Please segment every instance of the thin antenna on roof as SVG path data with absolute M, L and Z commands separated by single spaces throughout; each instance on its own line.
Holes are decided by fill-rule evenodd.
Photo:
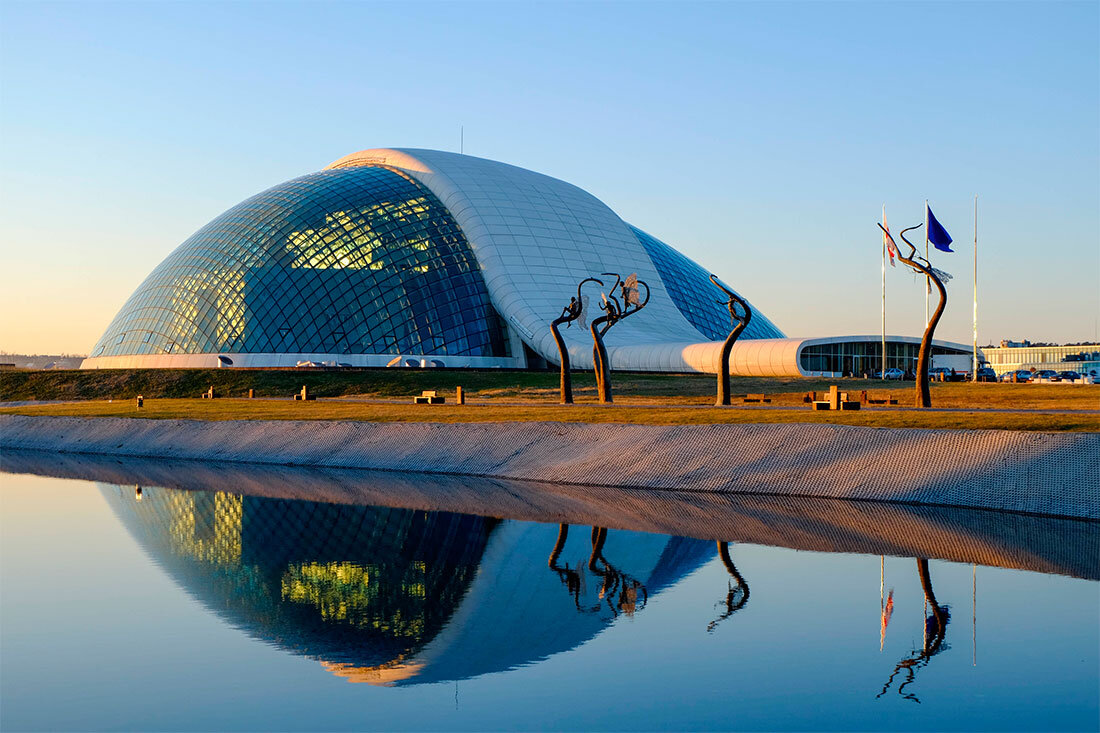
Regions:
M 460 154 L 464 153 L 464 127 L 460 125 Z

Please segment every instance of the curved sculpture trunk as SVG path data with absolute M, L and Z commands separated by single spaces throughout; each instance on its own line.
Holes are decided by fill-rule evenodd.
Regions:
M 731 382 L 729 361 L 733 345 L 746 327 L 747 321 L 738 323 L 724 341 L 720 356 L 716 406 L 731 406 Z
M 559 352 L 561 373 L 560 378 L 560 404 L 573 404 L 573 397 L 569 357 L 566 345 L 558 327 L 562 323 L 573 319 L 569 318 L 558 318 L 551 322 L 551 330 Z
M 731 404 L 731 393 L 729 360 L 734 344 L 751 320 L 752 314 L 751 308 L 747 302 L 731 290 L 720 283 L 715 275 L 711 274 L 709 279 L 711 283 L 724 292 L 727 296 L 727 301 L 716 301 L 728 308 L 731 320 L 734 326 L 724 342 L 722 347 L 717 371 L 718 377 L 716 406 L 727 406 Z M 744 315 L 738 314 L 738 308 L 744 311 Z
M 920 345 L 916 374 L 917 392 L 915 405 L 919 407 L 931 407 L 930 388 L 928 376 L 931 353 L 931 344 L 934 331 L 945 309 L 947 298 L 946 290 L 939 278 L 929 273 L 939 292 L 940 296 L 939 304 L 927 325 Z
M 610 379 L 609 359 L 600 328 L 602 324 L 608 320 L 606 316 L 593 320 L 590 327 L 595 346 L 596 363 L 594 367 L 599 403 L 604 404 L 612 403 L 613 401 Z

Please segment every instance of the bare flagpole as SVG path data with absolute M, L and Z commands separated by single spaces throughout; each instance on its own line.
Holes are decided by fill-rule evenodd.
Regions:
M 929 316 L 929 297 L 931 290 L 930 279 L 926 274 L 925 313 L 926 320 L 925 325 L 926 329 L 930 319 Z M 925 247 L 926 251 L 925 256 L 925 260 L 928 261 L 929 257 L 928 218 L 929 220 L 928 213 L 929 211 L 928 202 L 926 199 L 926 217 L 924 231 L 925 229 Z
M 978 263 L 977 254 L 978 228 L 978 195 L 974 196 L 974 265 L 973 288 L 973 380 L 976 383 L 978 379 L 978 323 L 977 276 Z
M 882 312 L 881 316 L 882 338 L 882 361 L 880 377 L 885 380 L 886 362 L 886 263 L 887 249 L 885 236 L 882 237 L 882 257 L 881 270 L 882 276 L 881 299 Z M 885 204 L 883 204 L 883 222 L 886 226 Z

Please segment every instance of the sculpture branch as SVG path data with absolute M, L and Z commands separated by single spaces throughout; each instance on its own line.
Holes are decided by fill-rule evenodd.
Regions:
M 643 309 L 649 301 L 651 293 L 647 283 L 638 279 L 633 274 L 623 281 L 617 273 L 602 273 L 603 275 L 615 277 L 615 283 L 608 293 L 603 294 L 603 301 L 599 307 L 605 314 L 592 321 L 590 329 L 594 344 L 593 360 L 599 398 L 600 403 L 609 403 L 613 402 L 610 380 L 610 367 L 608 354 L 602 337 L 613 325 Z M 640 288 L 646 289 L 644 299 L 640 295 Z

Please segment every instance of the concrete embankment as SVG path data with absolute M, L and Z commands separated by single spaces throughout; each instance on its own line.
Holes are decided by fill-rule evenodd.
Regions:
M 104 492 L 120 492 L 132 498 L 139 485 L 146 496 L 158 487 L 174 491 L 225 492 L 263 500 L 377 506 L 425 512 L 446 512 L 536 522 L 588 526 L 824 552 L 917 557 L 1066 575 L 1091 580 L 1100 579 L 1100 522 L 980 509 L 895 503 L 716 492 L 657 491 L 560 484 L 498 478 L 305 466 L 289 466 L 9 450 L 0 453 L 0 471 L 99 482 Z
M 206 422 L 178 420 L 0 416 L 0 448 L 148 457 L 455 474 L 596 486 L 851 499 L 984 508 L 1100 520 L 1100 434 L 880 429 L 799 424 L 650 426 L 607 424 L 522 423 L 474 423 L 458 424 L 267 421 Z

